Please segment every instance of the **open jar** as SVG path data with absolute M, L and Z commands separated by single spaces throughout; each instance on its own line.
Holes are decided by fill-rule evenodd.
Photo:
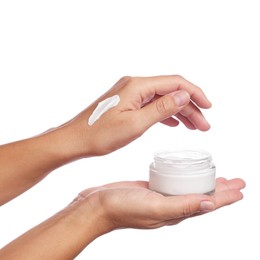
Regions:
M 197 150 L 180 150 L 176 151 L 169 151 L 159 152 L 155 154 L 154 159 L 150 166 L 149 187 L 152 190 L 167 195 L 181 195 L 194 193 L 209 194 L 213 193 L 215 189 L 215 176 L 216 170 L 215 166 L 212 162 L 212 158 L 211 154 L 205 151 Z

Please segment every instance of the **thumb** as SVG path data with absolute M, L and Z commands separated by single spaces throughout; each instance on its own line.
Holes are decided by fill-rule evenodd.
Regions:
M 154 123 L 160 122 L 176 114 L 186 106 L 190 101 L 190 96 L 188 92 L 183 90 L 180 90 L 163 96 L 155 100 L 147 105 L 141 109 L 141 113 L 143 113 L 143 117 L 145 123 L 151 125 L 156 124 Z
M 198 214 L 202 214 L 210 212 L 215 210 L 216 206 L 213 200 L 205 195 L 197 194 L 189 194 L 191 195 L 175 196 L 170 196 L 164 197 L 164 203 L 160 203 L 160 211 L 164 216 L 164 218 L 172 219 L 181 218 L 187 218 Z

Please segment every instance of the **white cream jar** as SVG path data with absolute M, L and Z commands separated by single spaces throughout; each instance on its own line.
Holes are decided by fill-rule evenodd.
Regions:
M 168 151 L 155 153 L 154 162 L 150 166 L 149 187 L 150 189 L 166 195 L 181 195 L 194 193 L 209 194 L 215 191 L 215 166 L 212 162 L 212 158 L 211 154 L 205 151 L 195 150 L 182 150 L 178 151 Z

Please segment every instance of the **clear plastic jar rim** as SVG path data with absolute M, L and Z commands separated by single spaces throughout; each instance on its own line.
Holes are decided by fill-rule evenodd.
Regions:
M 154 157 L 154 161 L 155 167 L 158 166 L 164 165 L 164 166 L 168 165 L 169 166 L 173 165 L 177 166 L 177 165 L 181 166 L 188 165 L 198 165 L 206 163 L 211 163 L 212 159 L 212 157 L 210 153 L 206 151 L 202 150 L 177 150 L 173 151 L 159 151 L 155 153 Z

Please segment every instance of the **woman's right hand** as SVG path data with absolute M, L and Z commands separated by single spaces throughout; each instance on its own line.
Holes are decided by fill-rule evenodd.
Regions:
M 197 129 L 202 131 L 206 131 L 211 127 L 202 114 L 201 109 L 207 109 L 211 107 L 211 103 L 200 88 L 180 76 L 172 75 L 174 76 L 136 77 L 124 77 L 117 82 L 111 89 L 99 98 L 66 125 L 71 129 L 70 134 L 64 141 L 68 141 L 68 148 L 71 149 L 77 144 L 82 157 L 107 154 L 121 148 L 142 135 L 147 129 L 157 122 L 161 122 L 169 126 L 177 126 L 180 120 L 188 129 Z M 101 117 L 90 125 L 88 123 L 89 118 L 100 102 L 112 96 L 117 96 L 119 103 L 101 115 Z

